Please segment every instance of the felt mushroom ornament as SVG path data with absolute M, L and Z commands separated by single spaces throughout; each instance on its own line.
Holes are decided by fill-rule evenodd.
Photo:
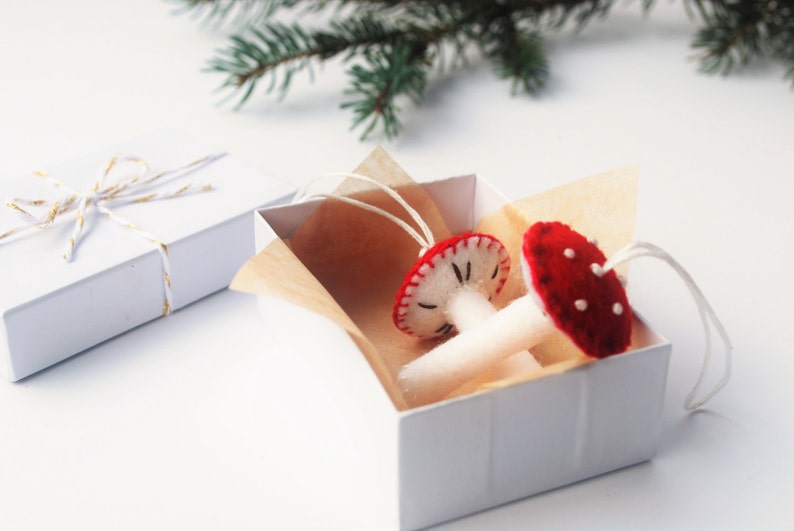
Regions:
M 336 194 L 306 194 L 307 186 L 300 190 L 293 201 L 297 202 L 316 197 L 333 198 L 385 217 L 399 226 L 420 245 L 419 257 L 406 275 L 396 295 L 392 315 L 393 323 L 404 333 L 420 338 L 428 338 L 448 336 L 456 331 L 468 330 L 496 313 L 497 309 L 491 302 L 499 293 L 507 280 L 511 264 L 509 253 L 499 239 L 487 234 L 468 232 L 453 236 L 436 243 L 432 232 L 419 213 L 391 188 L 364 175 L 353 173 L 334 173 L 327 176 L 351 178 L 371 184 L 385 193 L 403 207 L 419 229 L 419 232 L 403 220 L 380 208 L 350 197 Z M 490 372 L 497 379 L 539 369 L 540 365 L 530 353 L 519 349 L 491 367 Z
M 660 248 L 645 242 L 633 242 L 618 251 L 608 260 L 596 244 L 561 222 L 536 222 L 524 234 L 521 249 L 522 273 L 528 292 L 477 326 L 465 331 L 403 367 L 397 378 L 406 399 L 412 406 L 424 405 L 443 398 L 450 392 L 514 352 L 540 344 L 556 330 L 565 333 L 588 357 L 601 358 L 625 352 L 631 344 L 632 312 L 622 283 L 614 271 L 615 266 L 638 257 L 647 256 L 662 260 L 672 267 L 684 281 L 696 302 L 706 336 L 706 349 L 700 374 L 684 405 L 689 410 L 699 407 L 720 390 L 729 380 L 731 368 L 731 344 L 725 329 L 690 275 L 668 254 Z M 719 334 L 725 347 L 725 364 L 723 376 L 714 387 L 701 398 L 696 398 L 709 364 L 711 349 L 710 321 Z
M 423 252 L 407 275 L 396 296 L 392 316 L 395 325 L 402 331 L 420 338 L 449 335 L 456 327 L 463 329 L 470 328 L 469 323 L 483 320 L 480 314 L 491 315 L 491 299 L 500 292 L 507 279 L 510 268 L 510 257 L 504 245 L 493 236 L 477 233 L 464 233 L 440 242 Z
M 521 248 L 521 268 L 528 292 L 497 312 L 491 301 L 505 284 L 510 268 L 510 257 L 503 245 L 493 236 L 479 233 L 464 233 L 436 243 L 431 230 L 416 210 L 391 188 L 366 176 L 352 173 L 327 174 L 357 179 L 379 188 L 403 207 L 420 230 L 385 210 L 348 196 L 333 194 L 306 194 L 306 186 L 297 193 L 293 203 L 316 197 L 330 197 L 378 214 L 397 224 L 420 245 L 419 258 L 406 276 L 395 298 L 391 319 L 401 331 L 419 337 L 447 337 L 456 329 L 459 333 L 403 367 L 397 378 L 408 405 L 419 406 L 439 400 L 480 375 L 488 373 L 498 378 L 535 371 L 541 367 L 528 350 L 541 343 L 556 331 L 561 331 L 589 357 L 602 358 L 626 351 L 631 344 L 632 312 L 623 285 L 613 269 L 619 264 L 643 256 L 658 258 L 672 267 L 685 282 L 698 307 L 706 338 L 706 348 L 700 375 L 685 401 L 685 408 L 691 410 L 705 403 L 726 384 L 730 376 L 732 347 L 724 327 L 688 273 L 665 251 L 649 243 L 633 242 L 618 251 L 608 260 L 593 242 L 561 222 L 537 222 L 525 232 Z M 711 349 L 710 321 L 719 334 L 725 347 L 725 370 L 719 382 L 701 398 L 696 398 L 709 364 Z
M 422 405 L 439 399 L 502 360 L 508 355 L 540 344 L 556 330 L 564 332 L 587 355 L 600 358 L 625 351 L 630 343 L 632 314 L 623 286 L 614 271 L 602 269 L 607 258 L 594 243 L 564 224 L 557 222 L 542 222 L 532 225 L 524 235 L 521 250 L 521 268 L 528 292 L 477 326 L 447 341 L 404 367 L 397 378 L 406 398 L 411 405 Z
M 491 301 L 500 292 L 508 277 L 511 263 L 509 253 L 501 242 L 492 235 L 471 232 L 453 236 L 434 245 L 422 253 L 412 268 L 407 274 L 402 285 L 396 294 L 392 317 L 397 328 L 406 333 L 421 338 L 448 336 L 455 330 L 462 331 L 469 330 L 494 315 L 498 311 Z M 538 370 L 541 366 L 529 352 L 521 352 L 519 348 L 513 356 L 494 366 L 491 372 L 498 378 L 522 372 Z

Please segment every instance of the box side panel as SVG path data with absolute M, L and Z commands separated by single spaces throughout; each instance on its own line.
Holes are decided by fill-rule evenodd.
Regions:
M 462 176 L 421 184 L 432 199 L 441 215 L 446 222 L 451 233 L 455 234 L 471 230 L 474 225 L 474 212 L 473 208 L 476 185 L 476 176 Z
M 6 312 L 3 312 L 0 316 L 0 378 L 10 379 L 10 364 L 9 345 L 6 330 Z
M 472 226 L 476 225 L 480 218 L 502 207 L 510 201 L 487 181 L 483 178 L 477 177 L 475 191 L 473 198 L 473 217 Z
M 582 370 L 557 377 L 549 377 L 504 389 L 494 394 L 494 424 L 493 465 L 489 473 L 494 485 L 488 496 L 489 502 L 493 505 L 521 497 L 576 480 L 578 475 L 576 458 L 574 459 L 583 427 L 581 412 L 587 385 L 587 375 Z
M 259 209 L 256 213 L 255 224 L 259 225 L 262 221 L 263 225 L 268 227 L 270 232 L 283 239 L 288 239 L 292 237 L 294 233 L 308 216 L 320 205 L 322 201 L 318 199 L 299 203 L 283 205 L 275 207 Z M 257 252 L 262 249 L 257 245 Z
M 605 359 L 562 374 L 508 388 L 496 393 L 493 429 L 493 464 L 491 480 L 494 487 L 490 495 L 492 506 L 577 481 L 649 459 L 655 454 L 660 434 L 662 408 L 670 348 L 668 343 L 628 354 Z
M 639 351 L 626 356 L 609 358 L 602 363 L 592 364 L 589 384 L 586 391 L 587 403 L 583 432 L 584 436 L 577 441 L 577 457 L 580 463 L 579 469 L 582 477 L 589 477 L 650 459 L 656 454 L 661 431 L 661 422 L 671 345 L 665 344 Z
M 219 224 L 189 238 L 184 239 L 169 246 L 169 252 L 172 282 L 173 305 L 176 310 L 205 296 L 228 286 L 235 274 L 247 259 L 254 254 L 254 231 L 249 213 Z
M 163 296 L 161 263 L 158 255 L 151 253 L 138 259 L 62 289 L 7 312 L 5 318 L 9 356 L 9 380 L 16 381 L 145 322 L 162 315 Z
M 405 413 L 400 424 L 400 506 L 402 527 L 409 529 L 421 528 L 647 460 L 655 454 L 659 438 L 670 345 L 662 343 L 629 353 L 601 360 L 567 372 Z
M 231 218 L 174 243 L 169 246 L 169 255 L 174 309 L 178 309 L 219 290 L 226 288 L 244 263 L 255 253 L 255 225 L 251 223 L 252 211 Z M 269 203 L 273 209 L 291 197 L 291 193 L 274 199 Z
M 400 524 L 402 529 L 417 529 L 488 507 L 491 451 L 491 399 L 488 393 L 407 412 L 401 416 L 399 428 L 399 474 Z
M 262 216 L 262 211 L 255 211 L 254 214 L 253 219 L 254 241 L 255 253 L 259 253 L 269 244 L 278 237 L 275 232 Z

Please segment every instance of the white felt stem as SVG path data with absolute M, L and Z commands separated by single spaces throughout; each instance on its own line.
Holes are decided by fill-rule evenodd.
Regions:
M 472 289 L 461 289 L 451 298 L 448 308 L 448 314 L 449 320 L 460 332 L 464 332 L 480 324 L 494 315 L 497 311 L 493 304 L 479 291 Z M 489 371 L 495 378 L 500 379 L 537 370 L 542 367 L 531 353 L 526 350 L 521 350 L 492 366 Z
M 543 367 L 532 354 L 527 349 L 510 356 L 504 360 L 496 364 L 491 370 L 491 374 L 497 379 L 501 379 L 517 375 L 536 371 Z
M 467 289 L 463 288 L 458 290 L 450 299 L 447 311 L 447 315 L 450 323 L 454 325 L 461 332 L 468 330 L 488 319 L 495 314 L 497 310 L 489 300 L 480 292 L 474 289 Z
M 512 354 L 539 344 L 555 330 L 553 323 L 548 319 L 529 296 L 523 296 L 479 324 L 448 340 L 426 354 L 403 367 L 398 376 L 398 381 L 406 399 L 411 406 L 423 405 L 442 398 L 467 381 L 486 371 Z

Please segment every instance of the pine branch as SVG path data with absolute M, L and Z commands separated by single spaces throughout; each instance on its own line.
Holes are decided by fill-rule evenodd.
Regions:
M 246 102 L 264 79 L 269 81 L 264 92 L 277 92 L 281 98 L 288 92 L 295 74 L 304 71 L 313 76 L 313 65 L 338 56 L 349 65 L 350 88 L 344 93 L 351 98 L 341 105 L 353 112 L 353 127 L 364 127 L 362 139 L 379 127 L 389 139 L 402 129 L 398 116 L 402 100 L 421 103 L 430 69 L 444 65 L 446 53 L 453 52 L 453 67 L 466 62 L 468 52 L 475 49 L 493 63 L 496 76 L 511 82 L 512 93 L 537 94 L 547 83 L 550 73 L 542 34 L 570 27 L 580 30 L 594 19 L 606 17 L 617 0 L 209 0 L 172 0 L 180 3 L 184 11 L 218 24 L 233 22 L 245 28 L 231 39 L 230 45 L 208 63 L 208 69 L 226 75 L 221 87 L 239 96 L 238 107 Z M 769 57 L 786 65 L 786 78 L 794 82 L 794 3 L 790 0 L 682 0 L 690 15 L 701 20 L 703 27 L 696 34 L 692 46 L 700 50 L 700 67 L 704 72 L 727 74 L 759 57 Z M 326 25 L 312 30 L 298 22 L 286 24 L 273 20 L 275 14 L 301 20 L 306 12 L 323 13 Z M 651 10 L 655 0 L 637 0 L 646 12 Z
M 357 52 L 363 53 L 367 66 L 357 65 L 347 72 L 355 84 L 349 94 L 359 94 L 359 98 L 342 106 L 354 110 L 354 126 L 372 118 L 365 135 L 381 122 L 387 137 L 395 136 L 401 128 L 396 116 L 396 97 L 404 95 L 419 103 L 426 84 L 427 69 L 433 62 L 425 60 L 425 52 L 434 56 L 440 45 L 447 40 L 455 43 L 459 51 L 465 44 L 456 38 L 457 31 L 475 11 L 462 14 L 435 6 L 431 11 L 433 16 L 420 21 L 413 18 L 402 19 L 396 25 L 375 17 L 368 9 L 346 19 L 331 21 L 327 30 L 305 31 L 299 24 L 286 25 L 275 22 L 264 23 L 260 29 L 250 29 L 247 36 L 232 36 L 232 48 L 221 51 L 208 65 L 209 70 L 228 74 L 222 86 L 242 93 L 238 103 L 238 108 L 247 101 L 262 78 L 269 77 L 270 82 L 266 89 L 267 94 L 276 90 L 282 96 L 287 92 L 294 74 L 302 70 L 311 70 L 312 60 L 324 61 L 343 53 L 345 62 L 351 60 Z M 405 55 L 406 48 L 411 50 L 410 58 Z
M 218 56 L 209 62 L 208 70 L 228 74 L 222 85 L 243 92 L 237 106 L 244 104 L 251 95 L 262 78 L 269 76 L 270 82 L 266 90 L 267 94 L 277 89 L 281 97 L 288 91 L 293 75 L 299 71 L 311 69 L 312 60 L 324 61 L 342 52 L 355 53 L 359 48 L 391 42 L 398 34 L 395 29 L 365 14 L 359 18 L 331 22 L 331 30 L 306 31 L 298 24 L 287 25 L 276 22 L 264 23 L 260 29 L 250 29 L 247 36 L 236 35 L 231 37 L 233 47 L 218 52 Z
M 266 24 L 260 29 L 251 29 L 249 37 L 231 36 L 232 48 L 218 52 L 218 56 L 208 63 L 208 70 L 224 73 L 228 75 L 221 86 L 244 91 L 238 102 L 238 108 L 249 99 L 261 78 L 270 74 L 270 83 L 265 92 L 270 93 L 278 86 L 282 96 L 288 91 L 293 74 L 310 66 L 309 60 L 312 56 L 312 41 L 299 25 L 286 26 L 280 23 L 272 22 Z M 283 70 L 280 83 L 277 69 L 281 65 Z
M 494 22 L 482 36 L 484 55 L 494 60 L 496 73 L 499 78 L 512 80 L 512 91 L 513 95 L 523 92 L 530 94 L 536 94 L 545 86 L 549 76 L 549 64 L 545 53 L 543 40 L 538 31 L 522 29 L 518 27 L 512 13 L 504 12 Z
M 360 139 L 366 138 L 380 123 L 387 138 L 397 137 L 402 125 L 397 117 L 399 109 L 396 101 L 399 96 L 406 96 L 417 105 L 421 102 L 426 87 L 428 59 L 425 54 L 427 50 L 418 45 L 400 43 L 392 46 L 370 50 L 365 55 L 367 65 L 355 65 L 347 72 L 351 79 L 351 87 L 345 93 L 356 96 L 354 100 L 343 103 L 342 108 L 350 108 L 354 114 L 352 129 L 367 122 Z
M 291 8 L 299 4 L 301 0 L 170 0 L 180 5 L 175 13 L 180 14 L 188 13 L 196 19 L 201 20 L 203 24 L 218 26 L 225 24 L 234 27 L 254 26 L 265 21 L 280 9 Z
M 383 10 L 402 5 L 402 0 L 315 0 L 311 1 L 297 0 L 167 0 L 173 3 L 179 4 L 175 14 L 189 14 L 206 24 L 218 27 L 225 26 L 238 29 L 256 26 L 266 22 L 273 16 L 279 12 L 288 11 L 297 11 L 302 14 L 322 11 L 329 7 L 338 9 L 351 4 L 370 4 Z
M 699 30 L 693 42 L 693 47 L 705 49 L 699 57 L 702 71 L 713 74 L 717 73 L 725 75 L 731 73 L 736 66 L 744 66 L 750 63 L 753 59 L 764 55 L 764 19 L 767 12 L 776 6 L 778 0 L 719 2 L 713 4 L 710 10 L 703 10 L 706 26 Z

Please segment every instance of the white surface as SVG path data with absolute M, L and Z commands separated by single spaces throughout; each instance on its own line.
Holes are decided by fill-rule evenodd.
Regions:
M 663 246 L 691 272 L 721 317 L 735 344 L 735 375 L 727 387 L 700 413 L 686 415 L 680 405 L 698 370 L 703 338 L 695 309 L 676 276 L 663 265 L 648 261 L 634 263 L 629 287 L 632 302 L 674 345 L 660 453 L 649 463 L 515 503 L 442 526 L 446 530 L 554 528 L 617 529 L 794 528 L 794 413 L 791 261 L 794 232 L 794 96 L 777 65 L 764 64 L 727 79 L 700 75 L 687 59 L 693 27 L 678 4 L 663 3 L 646 19 L 631 5 L 576 37 L 558 36 L 551 39 L 552 82 L 539 99 L 515 97 L 478 62 L 433 84 L 423 108 L 405 112 L 405 136 L 384 146 L 419 181 L 476 171 L 514 198 L 614 167 L 637 163 L 641 169 L 637 237 Z M 296 333 L 292 346 L 270 337 L 258 320 L 254 298 L 226 291 L 124 335 L 22 383 L 0 385 L 0 511 L 3 529 L 190 529 L 369 528 L 379 513 L 378 492 L 355 492 L 356 480 L 367 471 L 339 469 L 322 441 L 308 439 L 300 414 L 321 407 L 330 428 L 344 433 L 345 418 L 329 403 L 321 380 L 314 396 L 295 396 L 283 368 L 302 370 L 300 377 L 314 378 L 298 354 L 304 349 L 327 348 L 346 339 L 316 324 L 311 333 Z M 346 78 L 337 64 L 325 67 L 313 85 L 301 77 L 284 103 L 257 96 L 240 112 L 217 106 L 220 78 L 200 71 L 213 49 L 226 41 L 184 17 L 173 18 L 169 4 L 154 0 L 131 2 L 20 2 L 0 1 L 0 179 L 9 179 L 107 144 L 165 126 L 186 130 L 211 145 L 221 146 L 261 169 L 298 184 L 326 171 L 352 169 L 373 147 L 347 131 L 350 115 L 337 109 Z M 356 440 L 338 450 L 357 453 Z

